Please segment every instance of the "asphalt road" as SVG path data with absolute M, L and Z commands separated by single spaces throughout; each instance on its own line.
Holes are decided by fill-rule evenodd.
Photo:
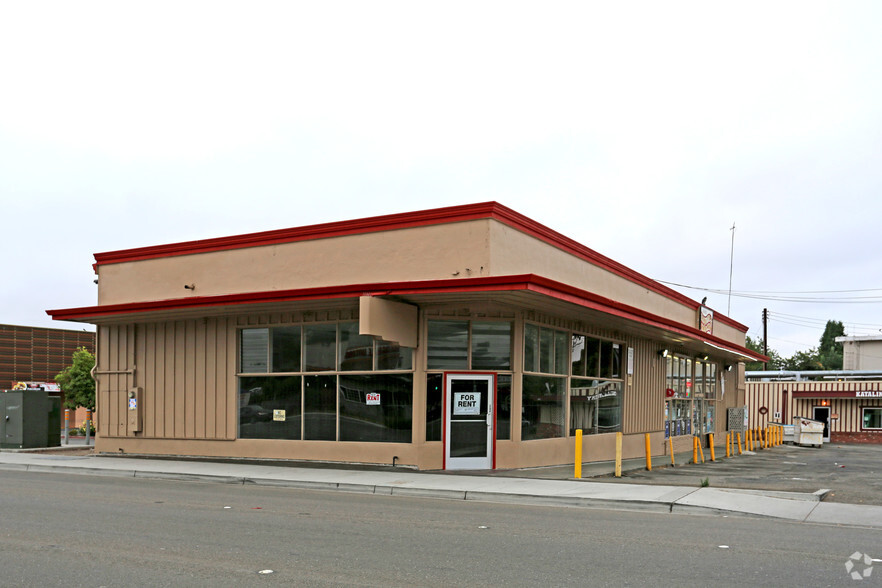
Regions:
M 697 585 L 738 586 L 773 585 L 820 586 L 855 585 L 844 565 L 856 551 L 882 560 L 882 534 L 877 530 L 750 519 L 521 506 L 262 487 L 7 471 L 0 476 L 0 586 L 442 586 Z M 882 586 L 882 572 L 861 582 L 861 586 Z

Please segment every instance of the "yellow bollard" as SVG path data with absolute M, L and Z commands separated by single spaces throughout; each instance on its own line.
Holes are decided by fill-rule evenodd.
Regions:
M 727 433 L 726 436 L 726 456 L 727 458 L 731 457 L 731 433 Z
M 615 477 L 621 477 L 622 457 L 622 448 L 623 432 L 616 432 L 616 456 L 615 473 Z
M 757 428 L 757 436 L 758 446 L 759 450 L 764 448 L 764 441 L 761 428 Z
M 576 430 L 575 448 L 574 471 L 574 477 L 577 479 L 581 479 L 582 475 L 582 440 L 583 432 L 581 428 Z
M 698 463 L 698 438 L 694 436 L 693 439 L 693 463 Z
M 705 458 L 703 452 L 703 448 L 701 447 L 700 440 L 698 442 L 698 446 L 699 454 L 701 459 L 701 463 L 705 463 Z
M 711 461 L 715 461 L 715 456 L 714 437 L 713 433 L 709 433 L 708 435 L 709 441 L 709 445 Z
M 672 437 L 669 436 L 669 448 L 671 460 L 671 465 L 675 467 L 675 460 Z
M 741 433 L 739 432 L 735 434 L 737 435 L 737 440 L 738 454 L 742 456 L 742 444 Z
M 652 471 L 651 456 L 651 449 L 650 434 L 645 432 L 645 442 L 646 464 L 646 468 L 648 471 Z

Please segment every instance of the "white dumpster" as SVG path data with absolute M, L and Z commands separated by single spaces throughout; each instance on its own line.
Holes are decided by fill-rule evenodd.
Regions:
M 787 443 L 796 444 L 796 435 L 795 431 L 796 429 L 795 425 L 782 425 L 783 431 L 783 442 Z
M 823 440 L 824 423 L 819 421 L 802 417 L 794 417 L 793 421 L 796 444 L 801 445 L 812 445 L 819 448 L 821 447 Z

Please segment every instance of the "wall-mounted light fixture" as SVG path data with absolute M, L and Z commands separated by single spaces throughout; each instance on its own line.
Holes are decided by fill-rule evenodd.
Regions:
M 668 356 L 669 354 L 669 350 L 667 349 L 663 349 L 658 351 L 658 355 L 663 358 L 669 357 Z
M 724 366 L 725 371 L 729 372 L 732 371 L 734 365 L 728 364 Z
M 706 354 L 701 354 L 695 358 L 701 361 L 707 361 L 709 358 L 710 357 Z
M 195 284 L 185 284 L 184 287 L 184 289 L 191 290 L 195 290 Z

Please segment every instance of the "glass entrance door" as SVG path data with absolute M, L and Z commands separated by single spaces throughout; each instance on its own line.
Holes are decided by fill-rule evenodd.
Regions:
M 493 433 L 495 386 L 495 377 L 491 374 L 445 374 L 445 469 L 493 469 Z

